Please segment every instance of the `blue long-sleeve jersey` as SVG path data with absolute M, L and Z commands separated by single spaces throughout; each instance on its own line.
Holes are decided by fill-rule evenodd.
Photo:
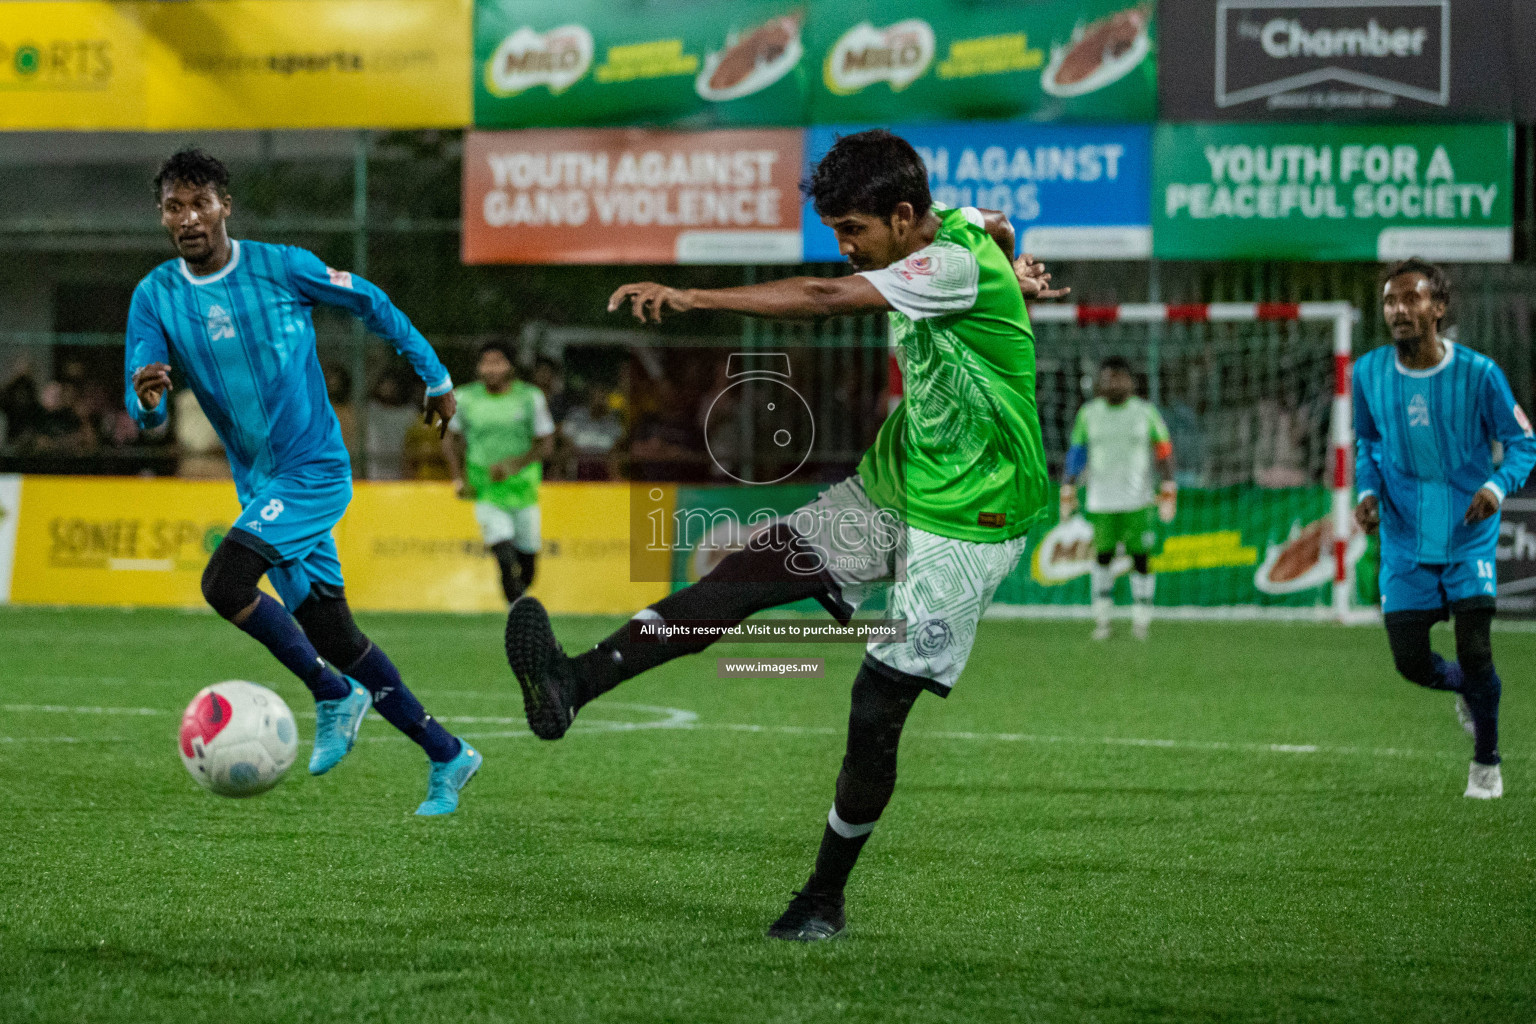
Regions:
M 1536 463 L 1536 441 L 1528 419 L 1515 401 L 1504 373 L 1489 357 L 1445 341 L 1446 354 L 1439 366 L 1423 371 L 1404 369 L 1390 344 L 1367 353 L 1355 365 L 1353 395 L 1357 447 L 1356 480 L 1361 496 L 1376 494 L 1380 506 L 1383 555 L 1425 564 L 1446 564 L 1474 558 L 1493 559 L 1498 536 L 1499 515 L 1470 526 L 1463 519 L 1476 491 L 1489 486 L 1500 499 L 1523 486 Z M 1503 443 L 1503 461 L 1497 468 L 1492 461 L 1491 441 Z
M 317 302 L 346 309 L 405 356 L 434 396 L 453 390 L 451 378 L 427 341 L 376 286 L 351 274 L 330 269 L 313 254 L 297 247 L 233 240 L 230 262 L 216 274 L 196 278 L 179 258 L 160 265 L 137 285 L 132 300 L 126 336 L 126 407 L 142 428 L 158 427 L 167 417 L 166 397 L 153 410 L 142 407 L 131 383 L 135 371 L 152 362 L 168 362 L 183 374 L 224 445 L 242 502 L 279 475 L 299 470 L 350 473 L 350 464 L 317 355 L 311 309 Z

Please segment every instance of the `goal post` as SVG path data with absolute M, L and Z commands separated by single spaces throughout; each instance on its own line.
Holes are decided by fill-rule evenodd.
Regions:
M 1241 613 L 1352 618 L 1355 566 L 1366 546 L 1353 521 L 1351 369 L 1357 310 L 1347 302 L 1247 303 L 1214 302 L 1197 304 L 1033 305 L 1029 312 L 1037 334 L 1037 392 L 1048 457 L 1057 473 L 1076 409 L 1091 396 L 1092 371 L 1109 354 L 1126 356 L 1146 385 L 1142 393 L 1163 410 L 1172 430 L 1183 498 L 1202 505 L 1193 529 L 1176 518 L 1153 569 L 1185 574 L 1172 588 L 1180 613 L 1196 617 Z M 1021 612 L 1080 614 L 1083 600 L 1068 600 L 1069 586 L 1047 593 L 1043 586 L 1072 580 L 1086 553 L 1080 525 L 1056 523 L 1035 532 L 1029 578 L 997 595 L 1005 615 L 1010 604 Z M 1246 592 L 1234 582 L 1244 558 L 1254 586 Z M 1180 451 L 1181 434 L 1195 440 Z M 1223 566 L 1225 575 L 1200 571 Z M 1222 580 L 1202 588 L 1201 579 Z

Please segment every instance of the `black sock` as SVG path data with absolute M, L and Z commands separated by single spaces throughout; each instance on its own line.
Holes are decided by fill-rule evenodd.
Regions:
M 1501 759 L 1498 750 L 1498 713 L 1502 687 L 1500 677 L 1491 669 L 1482 672 L 1466 675 L 1461 692 L 1472 719 L 1474 728 L 1474 761 L 1487 765 L 1498 765 Z
M 373 707 L 383 718 L 420 746 L 433 762 L 447 762 L 457 756 L 462 744 L 430 716 L 404 683 L 398 671 L 386 654 L 376 645 L 370 645 L 369 650 L 348 670 L 348 674 L 368 689 L 373 698 Z
M 843 892 L 850 874 L 862 849 L 872 833 L 867 831 L 852 837 L 843 836 L 829 823 L 825 828 L 813 871 L 806 885 L 806 891 L 827 894 L 839 894 Z
M 515 551 L 515 556 L 524 590 L 532 585 L 535 579 L 537 564 L 537 554 L 519 551 Z
M 504 541 L 493 545 L 490 549 L 498 564 L 500 579 L 505 598 L 509 604 L 521 597 L 529 581 L 520 570 L 520 554 L 516 552 L 511 541 Z
M 352 690 L 344 679 L 322 660 L 309 639 L 284 606 L 267 594 L 261 593 L 254 610 L 238 627 L 265 645 L 273 655 L 308 687 L 316 701 L 331 700 L 347 696 Z

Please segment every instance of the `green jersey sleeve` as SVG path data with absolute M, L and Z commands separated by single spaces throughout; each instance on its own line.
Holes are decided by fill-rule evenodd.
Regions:
M 1087 406 L 1083 405 L 1076 415 L 1070 438 L 1070 444 L 1074 446 L 1079 445 L 1086 445 L 1088 441 Z

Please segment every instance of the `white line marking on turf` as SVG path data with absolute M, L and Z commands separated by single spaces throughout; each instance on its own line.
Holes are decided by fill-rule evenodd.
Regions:
M 1303 744 L 1161 739 L 1132 737 L 1092 737 L 962 731 L 916 731 L 907 735 L 930 739 L 979 742 L 1141 747 L 1158 749 L 1306 755 L 1364 756 L 1440 759 L 1445 753 L 1399 748 L 1373 748 Z M 611 733 L 656 730 L 699 730 L 788 735 L 839 736 L 845 731 L 835 727 L 699 722 L 697 712 L 672 707 L 605 701 L 600 707 L 616 710 L 629 710 L 661 716 L 658 720 L 637 722 L 584 718 L 573 725 L 572 733 Z M 22 713 L 52 713 L 129 716 L 155 716 L 176 714 L 165 709 L 145 708 L 18 704 L 0 705 L 0 710 Z M 438 721 L 456 724 L 525 725 L 521 716 L 441 716 Z M 125 737 L 0 737 L 0 743 L 39 742 L 125 742 Z M 505 731 L 464 733 L 468 739 L 527 738 L 533 735 L 525 728 Z M 375 742 L 405 740 L 404 735 L 390 734 L 359 738 Z M 1535 755 L 1505 755 L 1506 759 L 1529 760 Z M 314 712 L 303 712 L 295 717 L 314 718 Z
M 21 713 L 59 713 L 113 715 L 150 716 L 173 713 L 162 709 L 148 708 L 49 705 L 29 704 L 7 704 L 0 707 L 2 711 Z

